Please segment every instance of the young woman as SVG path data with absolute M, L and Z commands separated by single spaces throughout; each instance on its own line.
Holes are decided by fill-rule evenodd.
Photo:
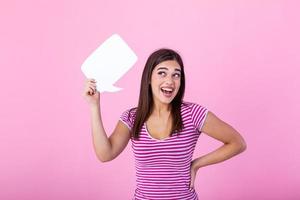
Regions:
M 136 171 L 136 189 L 133 199 L 148 200 L 169 200 L 173 199 L 180 200 L 194 200 L 198 199 L 197 194 L 194 189 L 194 183 L 197 172 L 199 168 L 224 161 L 242 152 L 246 149 L 246 143 L 240 134 L 231 126 L 220 119 L 214 114 L 199 104 L 183 101 L 185 86 L 184 66 L 181 58 L 179 54 L 173 50 L 169 49 L 159 49 L 151 54 L 147 61 L 142 75 L 139 101 L 137 107 L 126 110 L 121 116 L 112 134 L 108 138 L 103 126 L 100 111 L 100 96 L 96 89 L 95 79 L 87 79 L 83 95 L 90 106 L 92 125 L 93 142 L 95 151 L 97 156 L 101 162 L 111 161 L 120 154 L 131 140 L 135 159 Z M 197 140 L 202 132 L 224 143 L 221 147 L 211 152 L 192 161 L 192 157 Z

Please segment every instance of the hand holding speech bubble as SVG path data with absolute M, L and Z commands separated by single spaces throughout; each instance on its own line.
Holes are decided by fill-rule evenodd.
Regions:
M 116 92 L 122 89 L 114 86 L 115 82 L 119 80 L 134 64 L 138 60 L 136 55 L 122 38 L 118 34 L 114 34 L 102 43 L 84 62 L 81 67 L 81 69 L 85 76 L 90 79 L 91 77 L 97 81 L 97 89 L 100 93 L 105 91 L 110 92 Z

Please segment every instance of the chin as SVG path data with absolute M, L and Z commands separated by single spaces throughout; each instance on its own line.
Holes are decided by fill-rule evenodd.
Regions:
M 171 103 L 174 99 L 175 98 L 172 98 L 168 99 L 161 99 L 161 102 L 167 104 L 171 104 Z
M 163 95 L 160 91 L 157 95 L 154 95 L 159 102 L 165 104 L 171 104 L 171 103 L 175 98 L 177 94 L 177 92 L 170 97 L 165 97 L 164 94 Z

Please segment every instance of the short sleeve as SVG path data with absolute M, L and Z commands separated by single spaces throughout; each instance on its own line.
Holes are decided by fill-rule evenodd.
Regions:
M 196 104 L 192 104 L 191 113 L 191 115 L 192 121 L 196 129 L 201 131 L 202 127 L 207 116 L 208 110 L 206 107 Z
M 133 126 L 133 120 L 132 113 L 131 109 L 129 109 L 125 111 L 121 114 L 120 119 L 127 127 L 131 130 Z

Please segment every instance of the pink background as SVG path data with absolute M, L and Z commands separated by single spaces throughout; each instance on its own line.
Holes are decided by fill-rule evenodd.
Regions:
M 0 89 L 1 93 L 0 130 L 0 199 L 38 199 L 42 200 L 55 199 L 91 200 L 108 199 L 130 199 L 133 194 L 135 186 L 135 173 L 133 156 L 130 143 L 121 155 L 111 162 L 101 163 L 97 160 L 93 150 L 91 134 L 89 109 L 81 95 L 85 78 L 80 70 L 81 63 L 94 49 L 113 33 L 118 33 L 129 44 L 139 57 L 138 63 L 115 85 L 125 88 L 119 93 L 103 93 L 101 101 L 104 123 L 109 136 L 122 112 L 137 103 L 141 73 L 147 57 L 153 50 L 162 47 L 174 48 L 182 54 L 186 69 L 187 84 L 185 100 L 199 103 L 236 128 L 244 137 L 249 147 L 244 153 L 222 163 L 205 167 L 198 171 L 195 186 L 201 200 L 252 200 L 256 199 L 271 200 L 293 200 L 300 199 L 300 172 L 299 122 L 300 102 L 299 88 L 300 46 L 300 26 L 299 1 L 280 0 L 178 1 L 117 1 L 113 0 L 99 1 L 72 1 L 68 0 L 56 1 L 28 0 L 30 1 L 0 1 L 0 62 L 1 70 Z M 223 144 L 203 134 L 197 143 L 194 158 L 207 153 Z

